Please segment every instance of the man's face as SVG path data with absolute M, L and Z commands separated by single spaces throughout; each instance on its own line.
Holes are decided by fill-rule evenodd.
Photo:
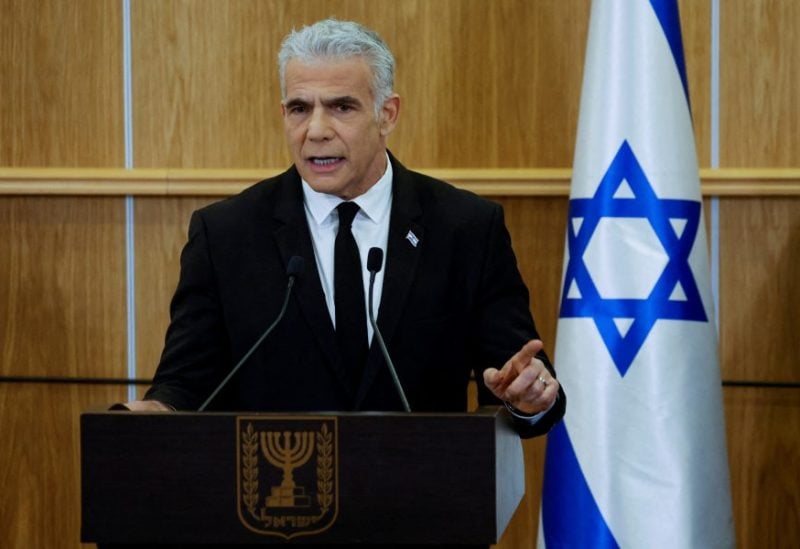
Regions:
M 385 102 L 377 119 L 375 115 L 371 70 L 363 59 L 357 57 L 345 60 L 326 60 L 316 63 L 304 63 L 296 59 L 289 61 L 285 71 L 286 97 L 281 106 L 288 145 L 295 164 L 301 176 L 316 191 L 335 195 L 345 199 L 351 199 L 367 191 L 382 175 L 386 167 L 386 138 L 395 126 L 399 108 L 399 99 L 395 94 Z

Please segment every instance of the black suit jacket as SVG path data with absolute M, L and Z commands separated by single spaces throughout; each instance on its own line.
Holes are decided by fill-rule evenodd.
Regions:
M 294 166 L 285 173 L 252 186 L 236 196 L 194 212 L 190 223 L 189 239 L 181 255 L 181 275 L 171 306 L 171 320 L 160 364 L 146 399 L 157 399 L 181 409 L 196 409 L 278 315 L 287 283 L 286 266 L 292 255 L 302 256 L 306 262 L 283 320 L 211 405 L 210 409 L 273 411 L 401 410 L 401 405 L 376 341 L 370 349 L 365 372 L 356 394 L 337 350 L 334 330 L 324 298 L 304 210 L 301 180 Z M 377 320 L 413 411 L 466 411 L 469 374 L 475 371 L 481 404 L 499 403 L 482 384 L 482 371 L 489 366 L 499 367 L 529 340 L 538 337 L 529 309 L 528 292 L 518 271 L 500 206 L 439 181 L 408 170 L 393 158 L 393 196 L 383 290 Z M 564 415 L 565 396 L 561 393 L 557 405 L 534 427 L 520 425 L 522 437 L 545 432 Z M 418 240 L 416 247 L 407 236 L 411 232 Z

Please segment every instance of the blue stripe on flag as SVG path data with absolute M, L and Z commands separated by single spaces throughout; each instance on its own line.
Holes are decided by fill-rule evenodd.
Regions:
M 601 514 L 587 483 L 568 435 L 563 420 L 549 432 L 546 453 L 546 474 L 544 479 L 542 503 L 542 515 L 545 544 L 548 549 L 585 547 L 600 548 L 618 548 L 619 546 Z
M 651 5 L 664 32 L 680 75 L 683 86 L 686 99 L 689 106 L 691 105 L 689 96 L 688 83 L 685 65 L 685 59 L 683 50 L 679 12 L 678 6 L 676 0 L 650 0 Z

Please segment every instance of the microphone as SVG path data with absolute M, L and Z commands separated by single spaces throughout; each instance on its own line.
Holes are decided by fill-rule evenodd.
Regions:
M 394 384 L 406 412 L 411 411 L 403 389 L 377 324 L 374 317 L 373 308 L 373 293 L 376 274 L 381 270 L 383 261 L 383 250 L 377 247 L 371 247 L 368 253 L 367 268 L 370 273 L 369 290 L 369 319 L 374 331 L 374 335 L 377 340 L 382 353 L 391 375 Z
M 230 380 L 258 347 L 277 325 L 284 316 L 293 287 L 297 278 L 301 276 L 304 269 L 304 261 L 302 257 L 294 255 L 290 258 L 287 267 L 288 282 L 282 307 L 277 317 L 273 322 L 240 360 L 206 400 L 198 409 L 199 412 L 204 411 L 217 395 L 227 384 Z

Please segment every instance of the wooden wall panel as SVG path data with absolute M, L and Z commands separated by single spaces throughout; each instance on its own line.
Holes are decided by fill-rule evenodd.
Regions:
M 561 281 L 566 233 L 568 202 L 566 197 L 550 198 L 507 198 L 495 200 L 503 205 L 508 229 L 511 236 L 520 271 L 530 291 L 531 309 L 546 350 L 552 360 L 555 348 L 555 340 L 561 293 Z
M 800 198 L 729 198 L 720 200 L 720 339 L 724 379 L 793 382 L 800 382 L 800 340 L 798 336 L 800 330 Z
M 230 167 L 287 166 L 290 159 L 285 151 L 280 114 L 280 97 L 274 61 L 280 39 L 273 29 L 277 27 L 284 28 L 282 2 L 190 2 L 170 0 L 132 3 L 133 67 L 135 165 L 139 167 Z
M 374 24 L 395 50 L 399 64 L 398 91 L 405 99 L 401 120 L 390 145 L 406 163 L 417 168 L 438 167 L 558 167 L 571 165 L 573 155 L 589 9 L 588 1 L 559 2 L 550 0 L 536 2 L 478 0 L 474 1 L 426 2 L 409 2 L 395 18 L 376 11 Z
M 124 155 L 122 120 L 122 66 L 121 1 L 85 0 L 78 2 L 64 2 L 60 0 L 0 0 L 0 119 L 0 166 L 122 166 Z
M 136 268 L 136 285 L 137 379 L 151 379 L 159 362 L 169 321 L 169 304 L 177 284 L 180 267 L 180 253 L 187 240 L 188 226 L 191 212 L 217 199 L 191 198 L 138 198 L 135 203 L 136 248 L 135 252 Z M 140 387 L 138 392 L 143 393 L 147 387 Z
M 124 205 L 122 199 L 89 198 L 1 197 L 0 202 L 0 340 L 0 375 L 73 376 L 123 376 L 124 372 L 126 338 L 125 325 L 125 270 Z
M 702 167 L 711 166 L 711 88 L 710 84 L 711 62 L 711 1 L 679 0 L 679 5 L 685 58 L 698 160 L 698 164 Z
M 280 135 L 274 56 L 280 38 L 289 27 L 309 22 L 326 13 L 358 19 L 380 29 L 396 51 L 400 65 L 398 89 L 405 97 L 404 119 L 393 145 L 418 166 L 462 166 L 467 161 L 491 166 L 568 165 L 571 161 L 589 1 L 567 3 L 475 0 L 431 3 L 418 0 L 371 2 L 356 1 L 196 3 L 175 0 L 169 2 L 133 3 L 135 100 L 137 165 L 228 166 L 284 166 L 288 158 L 275 136 Z M 11 84 L 0 91 L 4 135 L 13 136 L 1 150 L 0 165 L 120 165 L 122 156 L 121 27 L 120 3 L 97 0 L 69 6 L 52 0 L 29 2 L 3 0 L 3 49 L 15 54 L 3 57 L 2 80 Z M 707 157 L 708 5 L 682 0 L 681 10 L 701 161 Z M 417 129 L 433 127 L 436 139 L 420 140 Z M 481 91 L 472 98 L 455 96 L 467 89 Z M 462 102 L 461 115 L 453 117 L 448 112 Z M 152 133 L 163 133 L 160 143 L 152 144 Z M 463 41 L 464 35 L 484 37 L 477 41 Z M 415 41 L 407 40 L 409 28 L 416 30 Z M 442 26 L 441 12 L 452 14 Z
M 724 391 L 734 514 L 738 546 L 745 548 L 786 548 L 797 547 L 800 536 L 800 477 L 797 473 L 797 465 L 800 461 L 800 388 L 752 388 L 728 387 Z
M 798 101 L 800 80 L 800 4 L 794 0 L 733 0 L 720 3 L 721 33 L 720 163 L 726 167 L 787 167 L 800 165 L 800 131 L 800 105 Z
M 79 412 L 92 406 L 124 399 L 125 390 L 123 386 L 50 384 L 0 383 L 0 485 L 4 487 L 0 509 L 0 548 L 63 548 L 80 546 L 80 465 Z
M 135 131 L 136 167 L 280 167 L 290 162 L 284 146 L 275 57 L 285 32 L 329 14 L 344 19 L 357 19 L 381 32 L 399 61 L 396 90 L 404 97 L 400 124 L 389 145 L 411 167 L 474 167 L 566 166 L 571 165 L 578 106 L 589 1 L 451 0 L 301 1 L 184 2 L 172 1 L 135 3 L 133 7 Z

